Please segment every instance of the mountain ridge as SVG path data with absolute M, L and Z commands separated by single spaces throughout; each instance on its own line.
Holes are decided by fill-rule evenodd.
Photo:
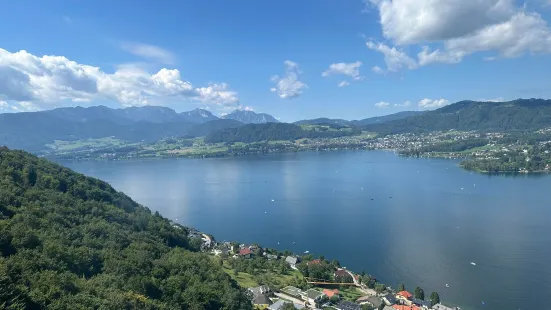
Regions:
M 274 117 L 268 114 L 264 113 L 257 113 L 253 111 L 237 109 L 221 118 L 226 119 L 231 119 L 239 121 L 245 124 L 253 124 L 274 123 L 279 123 L 279 121 Z

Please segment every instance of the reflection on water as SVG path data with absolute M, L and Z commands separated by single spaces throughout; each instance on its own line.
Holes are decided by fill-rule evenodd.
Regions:
M 146 161 L 63 163 L 77 171 L 103 179 L 141 203 L 171 219 L 213 234 L 219 239 L 259 243 L 265 246 L 302 253 L 306 251 L 338 259 L 348 268 L 371 273 L 383 282 L 395 286 L 402 281 L 412 290 L 417 286 L 423 287 L 427 295 L 438 290 L 442 299 L 469 309 L 479 309 L 484 301 L 484 309 L 525 309 L 539 307 L 551 293 L 551 268 L 548 262 L 551 257 L 551 236 L 546 226 L 551 213 L 548 191 L 551 186 L 551 175 L 482 175 L 458 169 L 456 161 L 401 158 L 387 152 L 337 152 L 332 153 L 305 153 L 218 159 L 193 159 Z

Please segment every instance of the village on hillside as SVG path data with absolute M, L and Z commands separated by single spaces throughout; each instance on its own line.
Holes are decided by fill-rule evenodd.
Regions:
M 337 260 L 328 261 L 322 257 L 316 258 L 308 252 L 301 256 L 286 251 L 282 252 L 273 249 L 263 248 L 256 244 L 248 245 L 235 242 L 216 242 L 213 237 L 192 229 L 189 234 L 190 240 L 199 244 L 202 251 L 210 254 L 238 284 L 246 289 L 255 309 L 281 310 L 294 309 L 357 310 L 460 310 L 460 307 L 451 307 L 441 304 L 438 292 L 432 292 L 428 297 L 419 286 L 411 294 L 402 283 L 397 290 L 378 282 L 376 278 L 364 273 L 357 274 L 341 266 Z

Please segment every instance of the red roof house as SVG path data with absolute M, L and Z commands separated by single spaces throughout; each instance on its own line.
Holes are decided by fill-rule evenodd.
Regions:
M 327 297 L 331 298 L 331 297 L 339 294 L 339 290 L 337 289 L 332 290 L 330 289 L 324 289 L 323 292 Z

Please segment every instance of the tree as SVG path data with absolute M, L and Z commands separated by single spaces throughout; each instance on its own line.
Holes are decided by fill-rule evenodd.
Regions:
M 384 284 L 380 283 L 376 283 L 378 284 L 375 284 L 375 290 L 377 293 L 381 293 L 386 289 Z
M 402 283 L 401 282 L 398 286 L 398 291 L 405 291 L 406 289 L 404 284 Z
M 281 309 L 284 310 L 294 310 L 296 309 L 292 303 L 285 303 Z
M 433 306 L 436 304 L 440 303 L 440 298 L 438 293 L 436 292 L 432 292 L 430 296 L 430 301 Z
M 367 304 L 363 304 L 361 308 L 361 310 L 375 310 L 375 308 L 371 305 Z
M 332 297 L 331 295 L 330 301 L 335 304 L 339 302 L 340 299 L 339 299 L 338 295 L 333 295 Z
M 424 300 L 425 296 L 424 295 L 424 290 L 422 288 L 418 287 L 416 287 L 414 293 L 414 297 L 421 300 Z

